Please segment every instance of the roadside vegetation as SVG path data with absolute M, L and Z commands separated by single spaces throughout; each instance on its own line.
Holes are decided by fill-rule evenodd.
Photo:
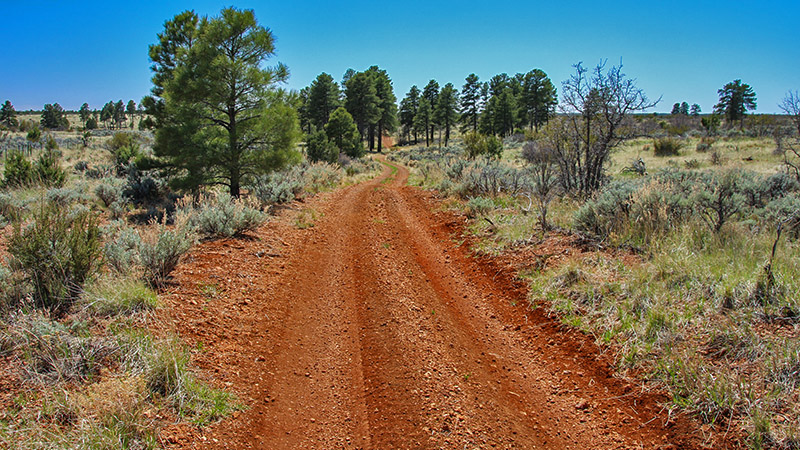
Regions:
M 593 335 L 600 345 L 613 347 L 620 373 L 640 377 L 671 395 L 671 408 L 687 410 L 720 430 L 741 429 L 750 448 L 797 448 L 800 443 L 798 399 L 798 331 L 800 327 L 800 241 L 800 182 L 793 164 L 800 139 L 792 117 L 730 115 L 706 116 L 682 114 L 680 103 L 672 115 L 625 114 L 614 136 L 593 128 L 579 101 L 561 107 L 573 116 L 555 115 L 537 130 L 520 128 L 503 139 L 500 150 L 489 151 L 469 133 L 469 121 L 449 146 L 409 146 L 389 156 L 413 168 L 410 183 L 437 190 L 446 204 L 470 218 L 468 228 L 475 237 L 474 250 L 517 260 L 521 276 L 531 284 L 530 307 L 543 308 L 563 322 Z M 638 105 L 647 106 L 646 97 L 614 72 L 599 65 L 587 81 L 580 66 L 572 79 L 564 83 L 562 96 L 580 100 L 581 84 L 623 83 L 639 96 Z M 580 160 L 587 144 L 577 133 L 588 129 L 595 144 L 606 136 L 607 149 L 592 148 L 601 164 L 594 169 Z M 619 99 L 606 98 L 609 106 Z M 530 255 L 519 262 L 518 254 Z

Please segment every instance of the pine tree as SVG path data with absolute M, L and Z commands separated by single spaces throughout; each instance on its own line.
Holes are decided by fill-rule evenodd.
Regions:
M 258 24 L 253 11 L 226 8 L 216 17 L 199 19 L 192 13 L 183 13 L 166 23 L 164 33 L 159 35 L 159 43 L 151 47 L 154 75 L 153 99 L 149 103 L 151 108 L 156 104 L 157 121 L 155 153 L 172 171 L 173 183 L 178 187 L 194 189 L 200 186 L 216 184 L 227 186 L 231 196 L 238 197 L 243 183 L 253 176 L 266 173 L 295 159 L 294 144 L 298 136 L 297 118 L 293 99 L 275 86 L 288 77 L 288 69 L 281 64 L 265 68 L 263 64 L 274 54 L 274 39 L 271 31 Z
M 15 109 L 10 100 L 6 100 L 0 109 L 0 125 L 10 128 L 16 128 L 18 125 L 18 121 L 16 118 L 17 113 Z
M 350 75 L 345 85 L 345 107 L 351 115 L 357 126 L 362 139 L 367 133 L 371 126 L 374 126 L 380 118 L 381 112 L 379 108 L 379 100 L 373 77 L 363 71 Z
M 337 147 L 340 151 L 352 158 L 357 158 L 363 156 L 364 150 L 357 127 L 350 113 L 343 107 L 338 107 L 330 116 L 329 120 L 324 129 L 330 143 Z
M 433 116 L 433 110 L 438 101 L 439 89 L 439 83 L 432 78 L 422 91 L 422 97 L 426 99 L 431 109 L 431 113 L 429 118 L 428 127 L 426 131 L 426 146 L 434 139 L 435 125 L 436 127 L 435 120 Z
M 306 115 L 310 124 L 318 129 L 322 129 L 328 121 L 330 114 L 341 105 L 341 93 L 338 85 L 334 80 L 332 76 L 323 72 L 312 82 L 307 91 Z
M 756 109 L 756 95 L 751 86 L 742 83 L 740 79 L 737 79 L 732 82 L 726 84 L 723 88 L 718 90 L 719 98 L 719 102 L 715 107 L 715 113 L 720 114 L 724 116 L 729 125 L 739 121 L 741 129 L 743 126 L 744 118 L 747 111 Z
M 460 101 L 461 111 L 461 122 L 465 130 L 470 128 L 474 133 L 478 129 L 478 119 L 481 108 L 481 89 L 482 85 L 479 81 L 478 76 L 473 73 L 467 77 L 461 91 Z
M 557 96 L 555 87 L 544 71 L 539 69 L 535 69 L 524 75 L 521 95 L 518 97 L 521 104 L 521 110 L 524 114 L 523 117 L 531 129 L 535 128 L 538 130 L 540 126 L 544 125 L 554 114 L 557 103 Z
M 405 133 L 409 134 L 413 133 L 414 139 L 414 144 L 417 144 L 417 131 L 414 126 L 414 122 L 419 106 L 420 96 L 420 92 L 417 86 L 413 85 L 400 104 L 399 115 L 400 123 Z
M 436 123 L 445 130 L 444 146 L 448 145 L 451 129 L 456 123 L 458 119 L 458 99 L 459 93 L 454 87 L 452 83 L 447 83 L 442 89 L 439 95 L 434 114 Z
M 379 117 L 375 124 L 377 131 L 377 151 L 382 152 L 382 138 L 384 133 L 395 131 L 397 124 L 397 112 L 396 97 L 394 93 L 391 80 L 386 71 L 378 68 L 377 66 L 371 66 L 367 72 L 371 74 L 375 84 L 378 101 Z M 370 141 L 370 149 L 373 149 L 372 144 Z

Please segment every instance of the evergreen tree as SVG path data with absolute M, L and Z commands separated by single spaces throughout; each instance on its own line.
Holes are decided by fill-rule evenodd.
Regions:
M 448 145 L 451 129 L 456 123 L 458 119 L 458 101 L 459 93 L 454 87 L 452 83 L 447 83 L 442 89 L 439 95 L 434 114 L 436 123 L 445 131 L 444 146 Z
M 676 115 L 680 114 L 680 103 L 674 103 L 674 104 L 671 111 L 671 115 Z
M 439 88 L 439 83 L 432 78 L 422 91 L 422 97 L 426 99 L 431 109 L 431 113 L 428 119 L 428 127 L 426 130 L 426 146 L 434 139 L 435 125 L 436 127 L 435 120 L 433 116 L 433 110 L 438 102 Z
M 751 86 L 747 84 L 742 83 L 740 79 L 737 79 L 732 82 L 726 84 L 723 88 L 718 90 L 719 98 L 719 102 L 715 107 L 715 113 L 719 114 L 724 116 L 729 125 L 739 121 L 741 129 L 743 126 L 744 118 L 747 111 L 756 109 L 756 95 Z
M 379 108 L 379 100 L 375 84 L 373 77 L 364 72 L 359 72 L 350 76 L 345 86 L 345 107 L 355 121 L 362 139 L 366 136 L 371 126 L 374 126 L 380 118 L 381 112 Z
M 155 110 L 157 118 L 155 153 L 171 171 L 172 181 L 177 187 L 195 189 L 200 186 L 216 184 L 227 186 L 231 196 L 238 197 L 243 183 L 253 176 L 266 173 L 291 161 L 295 155 L 293 148 L 298 135 L 296 111 L 291 98 L 275 86 L 289 76 L 285 66 L 267 67 L 262 66 L 274 53 L 273 36 L 271 31 L 258 24 L 253 11 L 226 8 L 216 17 L 199 19 L 191 12 L 181 13 L 166 23 L 158 43 L 150 47 L 154 76 L 153 98 L 147 103 Z
M 126 108 L 126 112 L 129 117 L 130 123 L 130 128 L 133 129 L 134 125 L 134 118 L 137 110 L 136 107 L 136 103 L 132 99 L 127 103 Z
M 392 132 L 396 129 L 397 123 L 397 111 L 396 98 L 393 91 L 392 82 L 385 70 L 380 69 L 376 66 L 372 66 L 367 70 L 372 76 L 375 84 L 378 101 L 379 117 L 375 124 L 377 128 L 377 151 L 382 152 L 382 138 L 385 132 Z M 370 133 L 370 148 L 372 151 L 372 139 L 373 133 Z
M 522 91 L 519 97 L 521 103 L 520 108 L 524 119 L 531 128 L 538 128 L 546 123 L 554 115 L 557 102 L 557 97 L 556 88 L 543 70 L 535 69 L 525 74 L 522 84 Z
M 45 104 L 41 117 L 40 123 L 43 128 L 48 129 L 66 129 L 70 126 L 65 111 L 58 102 L 54 104 Z
M 307 136 L 307 157 L 309 161 L 314 162 L 325 161 L 323 162 L 334 163 L 338 161 L 339 149 L 329 141 L 325 131 L 321 130 L 314 130 Z
M 680 108 L 680 114 L 686 116 L 690 115 L 689 114 L 689 110 L 690 108 L 688 103 L 684 101 L 684 102 L 681 103 Z
M 331 114 L 328 122 L 324 128 L 328 141 L 343 153 L 352 158 L 357 158 L 363 156 L 364 150 L 357 127 L 350 113 L 343 107 L 339 107 Z
M 514 133 L 514 126 L 516 119 L 517 104 L 515 98 L 511 89 L 507 88 L 497 97 L 493 97 L 490 101 L 495 100 L 493 119 L 493 130 L 502 137 L 509 136 Z
M 701 112 L 701 108 L 700 105 L 695 103 L 695 104 L 692 105 L 690 109 L 690 115 L 695 117 L 699 116 Z
M 114 104 L 113 109 L 113 121 L 116 128 L 122 128 L 123 124 L 126 120 L 125 111 L 125 106 L 122 100 L 120 100 Z
M 420 100 L 418 109 L 414 121 L 414 125 L 415 131 L 424 132 L 426 143 L 426 147 L 430 147 L 430 135 L 428 132 L 433 124 L 433 113 L 431 105 L 428 99 L 423 96 Z
M 413 133 L 414 139 L 414 144 L 417 144 L 417 131 L 414 126 L 414 122 L 419 106 L 420 96 L 420 92 L 417 86 L 413 85 L 400 104 L 399 115 L 400 123 L 405 133 L 409 134 Z
M 113 118 L 114 110 L 114 106 L 113 102 L 109 101 L 103 107 L 100 112 L 100 121 L 104 123 L 107 129 L 108 127 L 108 121 Z
M 79 117 L 82 124 L 83 122 L 84 128 L 87 128 L 87 123 L 89 119 L 91 116 L 91 111 L 89 107 L 88 103 L 83 103 L 83 104 L 79 110 Z
M 307 114 L 309 124 L 321 130 L 328 121 L 330 114 L 341 105 L 341 93 L 338 85 L 330 75 L 323 72 L 312 82 L 307 91 L 306 116 Z
M 470 129 L 474 132 L 477 130 L 481 104 L 481 84 L 477 75 L 473 73 L 466 77 L 465 82 L 462 88 L 460 97 L 461 115 L 461 123 L 465 129 Z
M 17 113 L 15 109 L 10 100 L 6 100 L 0 109 L 0 125 L 10 128 L 16 128 L 18 125 L 18 121 L 16 118 Z

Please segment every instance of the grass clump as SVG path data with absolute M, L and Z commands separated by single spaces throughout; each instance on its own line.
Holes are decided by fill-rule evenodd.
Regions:
M 654 155 L 659 157 L 670 156 L 677 156 L 680 154 L 680 150 L 683 146 L 683 143 L 678 139 L 670 137 L 664 137 L 662 138 L 658 138 L 653 140 Z
M 91 315 L 100 316 L 111 316 L 128 315 L 138 312 L 152 310 L 156 308 L 158 304 L 157 294 L 147 285 L 143 281 L 133 278 L 115 278 L 103 280 L 88 288 L 83 298 L 84 307 Z

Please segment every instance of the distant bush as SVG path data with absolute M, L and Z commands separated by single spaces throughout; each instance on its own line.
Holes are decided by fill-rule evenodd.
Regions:
M 16 223 L 7 248 L 12 257 L 11 267 L 22 272 L 33 288 L 35 302 L 40 306 L 52 310 L 59 315 L 66 312 L 81 292 L 86 281 L 98 271 L 100 264 L 101 248 L 100 235 L 96 216 L 87 210 L 74 214 L 57 205 L 46 204 L 34 211 L 32 221 L 26 226 Z
M 764 217 L 771 225 L 776 227 L 780 224 L 792 237 L 796 238 L 800 237 L 800 194 L 795 192 L 773 200 L 765 207 Z
M 56 206 L 67 208 L 74 204 L 81 204 L 88 203 L 90 199 L 89 195 L 84 190 L 77 188 L 52 188 L 47 191 L 45 195 L 46 201 Z
M 137 158 L 140 154 L 140 147 L 135 134 L 126 132 L 116 132 L 106 144 L 114 159 L 114 164 L 119 175 L 123 174 L 127 165 Z
M 578 230 L 605 237 L 627 220 L 631 209 L 631 198 L 641 185 L 639 182 L 617 181 L 608 184 L 592 199 L 584 203 L 574 215 L 574 225 Z
M 488 136 L 475 132 L 471 132 L 464 135 L 464 145 L 467 158 L 472 159 L 480 155 L 484 155 L 490 158 L 498 159 L 502 156 L 503 148 L 503 141 L 494 136 Z M 518 138 L 521 139 L 525 137 L 523 136 Z
M 186 198 L 179 205 L 178 214 L 185 216 L 185 220 L 202 234 L 209 237 L 230 237 L 254 230 L 266 221 L 266 215 L 243 199 L 233 199 L 226 193 L 201 196 L 195 203 Z
M 653 140 L 654 154 L 656 156 L 675 156 L 679 155 L 679 152 L 683 145 L 683 143 L 678 139 L 667 137 L 662 138 L 658 138 Z
M 128 274 L 132 272 L 136 272 L 141 265 L 139 258 L 139 253 L 141 245 L 141 237 L 137 231 L 120 220 L 116 220 L 109 223 L 103 227 L 103 235 L 105 239 L 105 243 L 103 249 L 104 255 L 104 259 L 111 269 L 121 274 Z
M 333 188 L 341 182 L 343 175 L 342 169 L 337 166 L 323 162 L 311 164 L 307 166 L 302 166 L 300 170 L 302 174 L 305 192 L 316 193 Z
M 463 170 L 455 188 L 457 194 L 463 198 L 482 196 L 496 196 L 503 193 L 513 196 L 528 187 L 529 181 L 525 177 L 523 171 L 497 162 L 475 161 Z

